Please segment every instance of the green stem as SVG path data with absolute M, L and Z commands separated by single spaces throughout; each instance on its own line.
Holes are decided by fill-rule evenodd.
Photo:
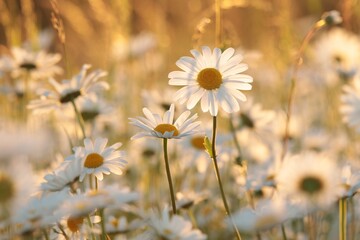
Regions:
M 219 186 L 222 198 L 222 199 L 225 209 L 226 214 L 229 218 L 236 233 L 236 236 L 238 240 L 241 240 L 241 237 L 239 231 L 236 226 L 231 216 L 229 208 L 225 194 L 222 183 L 218 166 L 217 162 L 216 149 L 216 134 L 217 124 L 217 120 L 216 116 L 213 116 L 213 123 L 212 142 L 212 146 L 211 144 L 212 150 L 212 156 L 213 164 L 216 176 L 217 181 Z
M 289 127 L 291 118 L 292 110 L 292 104 L 294 96 L 296 85 L 297 74 L 299 69 L 303 62 L 302 57 L 305 49 L 315 32 L 320 29 L 323 25 L 322 21 L 318 21 L 308 32 L 304 38 L 298 51 L 293 67 L 293 69 L 290 80 L 291 81 L 290 86 L 290 90 L 287 104 L 287 108 L 285 126 L 285 131 L 283 141 L 283 146 L 281 160 L 284 158 L 287 150 L 289 138 Z
M 43 228 L 43 233 L 45 240 L 50 240 L 48 233 L 45 228 L 44 230 Z
M 172 180 L 169 164 L 167 148 L 167 140 L 169 139 L 164 138 L 163 143 L 165 164 L 167 177 L 169 186 L 170 193 L 172 206 L 173 212 L 173 214 L 175 214 L 177 213 L 176 206 L 175 197 Z
M 347 214 L 347 208 L 346 203 L 347 199 L 345 198 L 341 198 L 339 201 L 339 240 L 346 240 L 346 230 L 347 220 L 346 222 Z
M 79 111 L 78 110 L 74 100 L 71 101 L 71 102 L 75 112 L 76 116 L 77 119 L 83 135 L 83 139 L 87 138 L 86 137 L 84 123 L 83 119 Z
M 284 224 L 281 224 L 281 228 L 283 239 L 283 240 L 287 240 L 287 237 L 285 229 Z
M 241 149 L 240 144 L 236 136 L 236 130 L 234 126 L 233 119 L 233 115 L 231 114 L 229 118 L 229 122 L 230 128 L 234 143 L 235 143 L 236 148 L 238 152 L 238 156 L 237 161 L 238 164 L 242 165 L 242 153 Z
M 93 230 L 93 224 L 92 223 L 89 215 L 87 215 L 87 218 L 88 224 L 91 230 L 92 228 Z M 95 233 L 91 232 L 91 239 L 94 240 L 96 239 L 94 234 Z
M 58 222 L 57 225 L 62 233 L 65 239 L 65 240 L 69 240 L 69 238 L 64 230 L 63 226 Z
M 101 223 L 101 233 L 102 231 L 101 238 L 102 240 L 106 240 L 107 239 L 106 235 L 107 235 L 106 233 L 105 224 L 104 209 L 102 209 L 98 212 L 100 213 Z

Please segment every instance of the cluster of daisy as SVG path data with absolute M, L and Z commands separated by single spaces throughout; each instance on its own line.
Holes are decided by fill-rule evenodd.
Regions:
M 0 239 L 165 239 L 170 240 L 233 239 L 235 235 L 239 239 L 330 239 L 347 236 L 355 238 L 358 234 L 360 173 L 358 144 L 360 128 L 360 37 L 339 27 L 331 27 L 316 35 L 304 57 L 298 73 L 292 112 L 284 111 L 281 104 L 286 78 L 265 70 L 270 66 L 260 59 L 250 75 L 246 74 L 248 56 L 233 48 L 222 49 L 205 46 L 190 51 L 191 56 L 183 56 L 176 63 L 180 70 L 171 71 L 168 75 L 170 86 L 158 91 L 139 84 L 137 77 L 112 79 L 115 75 L 99 69 L 91 70 L 90 64 L 84 64 L 77 74 L 61 77 L 60 55 L 15 48 L 0 57 L 1 99 L 5 114 L 0 118 L 0 147 Z M 123 50 L 119 42 L 113 54 L 115 60 L 124 63 L 127 57 L 135 61 L 156 47 L 154 35 L 145 33 L 133 39 L 130 50 Z M 328 12 L 314 26 L 314 30 L 338 23 L 342 20 L 337 12 Z M 132 117 L 137 103 L 136 93 L 141 93 L 142 116 Z M 261 86 L 266 86 L 266 91 L 261 91 Z

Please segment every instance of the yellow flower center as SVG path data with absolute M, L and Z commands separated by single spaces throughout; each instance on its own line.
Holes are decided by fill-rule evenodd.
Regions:
M 170 124 L 160 124 L 154 128 L 154 130 L 163 134 L 166 132 L 173 132 L 173 136 L 177 136 L 179 135 L 179 131 L 178 130 L 174 125 Z
M 104 158 L 100 155 L 97 153 L 90 153 L 92 154 L 88 154 L 85 160 L 84 165 L 87 168 L 96 168 L 102 165 L 104 161 Z
M 8 201 L 14 197 L 15 193 L 15 187 L 13 181 L 7 176 L 0 173 L 0 203 L 4 203 Z
M 116 218 L 115 218 L 111 220 L 110 223 L 114 228 L 118 228 L 117 227 L 119 223 L 118 219 Z
M 197 81 L 201 87 L 207 90 L 213 90 L 219 88 L 222 83 L 222 76 L 220 72 L 217 69 L 213 68 L 206 68 L 202 70 L 201 70 L 198 75 L 197 77 Z
M 70 231 L 75 232 L 79 231 L 80 230 L 80 226 L 83 222 L 83 217 L 69 217 L 67 220 L 67 225 L 70 230 Z
M 193 147 L 199 150 L 205 150 L 204 141 L 204 137 L 199 136 L 195 136 L 197 137 L 194 137 L 191 139 L 191 143 Z

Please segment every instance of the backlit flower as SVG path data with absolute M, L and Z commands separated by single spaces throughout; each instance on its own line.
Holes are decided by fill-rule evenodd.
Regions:
M 341 190 L 341 184 L 340 173 L 334 161 L 323 155 L 311 152 L 306 152 L 302 154 L 291 156 L 285 159 L 275 179 L 279 192 L 287 196 L 294 201 L 305 207 L 321 207 L 325 208 L 335 201 Z
M 209 111 L 212 116 L 218 115 L 218 104 L 223 110 L 228 113 L 236 112 L 240 110 L 238 101 L 246 101 L 246 97 L 240 90 L 251 90 L 252 86 L 249 84 L 253 81 L 252 77 L 241 73 L 248 69 L 248 65 L 241 63 L 242 57 L 240 54 L 234 55 L 235 51 L 233 48 L 228 48 L 223 52 L 218 48 L 214 48 L 213 53 L 209 47 L 202 47 L 202 53 L 196 50 L 190 51 L 194 57 L 182 57 L 175 63 L 183 70 L 169 73 L 169 85 L 184 86 L 173 97 L 181 103 L 187 102 L 187 108 L 192 109 L 201 99 L 201 109 L 205 112 Z
M 28 106 L 29 109 L 32 109 L 37 112 L 55 109 L 60 108 L 64 104 L 66 104 L 76 100 L 78 97 L 87 95 L 90 93 L 95 92 L 99 90 L 106 89 L 109 87 L 107 83 L 103 81 L 99 81 L 100 78 L 105 76 L 108 74 L 101 70 L 96 70 L 88 74 L 87 75 L 87 71 L 90 67 L 90 65 L 83 65 L 83 66 L 79 74 L 74 76 L 71 80 L 64 80 L 60 83 L 54 79 L 50 79 L 49 82 L 52 88 L 53 89 L 39 89 L 38 94 L 40 95 L 40 99 L 32 100 Z
M 98 180 L 103 180 L 103 174 L 109 175 L 111 173 L 121 175 L 123 171 L 122 170 L 127 162 L 128 161 L 124 161 L 125 153 L 116 149 L 121 147 L 122 143 L 116 143 L 109 147 L 105 147 L 109 139 L 103 138 L 96 138 L 94 142 L 87 137 L 84 141 L 84 147 L 75 147 L 75 153 L 67 158 L 68 161 L 81 161 L 83 167 L 80 175 L 79 180 L 82 181 L 86 175 L 91 174 L 95 175 Z
M 181 114 L 174 123 L 174 114 L 175 108 L 173 103 L 169 110 L 165 112 L 163 118 L 158 114 L 154 114 L 148 108 L 143 108 L 143 112 L 146 117 L 130 118 L 131 124 L 138 127 L 146 131 L 138 133 L 131 138 L 132 139 L 143 137 L 172 138 L 181 138 L 192 134 L 196 132 L 195 130 L 200 124 L 200 122 L 193 122 L 197 118 L 197 114 L 194 114 L 192 117 L 188 118 L 191 114 L 190 111 L 186 111 Z

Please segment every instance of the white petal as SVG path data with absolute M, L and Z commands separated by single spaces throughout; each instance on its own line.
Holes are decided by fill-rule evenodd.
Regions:
M 149 109 L 145 108 L 143 108 L 143 112 L 146 117 L 152 122 L 154 123 L 156 122 L 155 118 L 153 114 Z
M 209 91 L 209 110 L 211 115 L 213 116 L 217 116 L 218 112 L 218 105 L 216 97 L 213 91 Z
M 225 112 L 230 113 L 239 111 L 240 109 L 239 105 L 235 98 L 229 93 L 231 92 L 227 92 L 227 89 L 223 87 L 224 88 L 220 88 L 217 97 L 218 95 L 218 100 L 221 106 Z
M 222 71 L 222 75 L 224 79 L 225 78 L 229 76 L 230 76 L 246 71 L 248 69 L 248 65 L 246 64 L 239 64 L 231 68 L 226 70 L 227 71 Z
M 253 82 L 253 78 L 251 76 L 243 74 L 235 74 L 237 75 L 226 76 L 228 77 L 223 77 L 223 78 L 224 83 L 226 81 L 240 81 L 244 82 L 249 83 Z
M 205 93 L 202 98 L 201 101 L 201 108 L 203 112 L 208 112 L 209 108 L 209 91 L 205 91 Z
M 187 109 L 191 109 L 194 108 L 194 107 L 199 101 L 204 94 L 205 92 L 205 90 L 201 88 L 199 88 L 196 92 L 191 95 L 187 103 Z
M 176 126 L 181 126 L 184 122 L 189 116 L 191 113 L 190 111 L 186 111 L 182 113 L 177 119 L 174 124 Z
M 88 138 L 86 138 L 85 140 L 84 138 L 84 143 L 85 149 L 87 153 L 91 153 L 94 152 L 94 149 L 92 141 Z
M 241 90 L 251 90 L 253 86 L 248 83 L 244 83 L 237 81 L 227 81 L 222 84 L 228 88 L 236 89 Z
M 163 117 L 163 122 L 166 123 L 172 124 L 173 123 L 174 113 L 174 104 L 171 104 L 170 109 L 167 111 L 165 113 Z
M 206 65 L 206 67 L 216 67 L 212 64 L 213 60 L 212 62 L 212 56 L 211 49 L 207 46 L 203 46 L 202 49 L 203 55 L 203 59 Z
M 95 140 L 94 147 L 94 151 L 98 153 L 101 153 L 104 149 L 108 141 L 108 139 L 106 138 L 96 138 Z
M 235 50 L 233 48 L 229 48 L 225 50 L 222 54 L 220 58 L 219 65 L 220 66 L 222 66 L 227 63 L 227 62 L 234 54 Z

